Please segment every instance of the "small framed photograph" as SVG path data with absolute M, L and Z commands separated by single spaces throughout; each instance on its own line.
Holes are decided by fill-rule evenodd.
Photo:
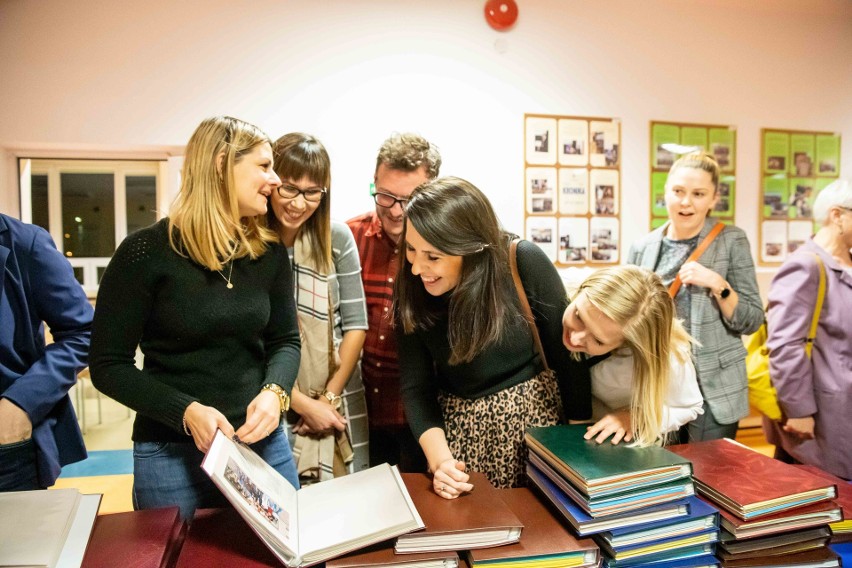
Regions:
M 525 123 L 525 135 L 526 163 L 534 165 L 555 165 L 557 161 L 557 152 L 556 119 L 539 117 L 527 117 Z
M 556 217 L 528 217 L 526 220 L 526 231 L 525 238 L 539 246 L 545 252 L 552 262 L 557 262 L 557 222 Z

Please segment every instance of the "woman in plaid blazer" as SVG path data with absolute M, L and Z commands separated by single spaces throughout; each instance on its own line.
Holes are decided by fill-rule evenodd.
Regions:
M 703 414 L 687 425 L 681 433 L 681 442 L 735 437 L 739 420 L 749 413 L 745 355 L 742 336 L 755 332 L 765 320 L 748 239 L 743 230 L 729 225 L 724 228 L 696 261 L 684 262 L 718 222 L 708 216 L 719 199 L 719 165 L 709 154 L 697 152 L 682 157 L 673 164 L 667 180 L 665 196 L 670 221 L 632 245 L 627 262 L 655 271 L 667 286 L 679 275 L 683 284 L 675 298 L 678 315 L 693 338 L 697 340 L 692 352 L 700 386 L 705 401 Z

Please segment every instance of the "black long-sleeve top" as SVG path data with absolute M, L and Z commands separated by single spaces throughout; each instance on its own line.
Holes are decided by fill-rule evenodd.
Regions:
M 420 329 L 406 335 L 398 324 L 397 333 L 401 371 L 401 388 L 407 419 L 416 438 L 432 427 L 445 428 L 437 398 L 438 391 L 442 390 L 467 399 L 474 399 L 489 395 L 528 380 L 543 369 L 528 323 L 520 317 L 509 319 L 507 331 L 501 341 L 491 345 L 469 362 L 449 366 L 450 349 L 448 338 L 448 310 L 451 292 L 438 297 L 428 297 L 426 308 L 441 314 L 436 324 L 427 330 Z M 574 361 L 562 342 L 562 316 L 569 302 L 563 284 L 553 264 L 537 246 L 527 241 L 521 241 L 516 249 L 519 273 L 536 321 L 548 364 L 557 374 L 566 419 L 587 419 L 591 417 L 591 391 L 588 367 L 584 363 Z
M 226 265 L 222 272 L 212 271 L 177 253 L 168 245 L 168 219 L 128 236 L 117 249 L 101 281 L 96 305 L 89 362 L 93 384 L 102 392 L 138 412 L 133 429 L 133 441 L 192 441 L 183 431 L 182 420 L 186 407 L 194 401 L 219 409 L 236 429 L 246 421 L 246 408 L 266 383 L 276 383 L 289 392 L 294 384 L 300 361 L 300 343 L 294 298 L 292 272 L 285 247 L 274 242 L 259 259 L 242 258 Z M 138 369 L 133 361 L 138 344 L 144 356 L 144 369 Z M 233 289 L 225 287 L 229 274 Z

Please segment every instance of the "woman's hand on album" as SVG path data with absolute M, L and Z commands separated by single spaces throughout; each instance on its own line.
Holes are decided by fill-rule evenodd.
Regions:
M 455 499 L 465 493 L 473 491 L 474 487 L 469 481 L 469 474 L 466 473 L 466 466 L 464 462 L 458 461 L 453 458 L 450 458 L 443 461 L 434 469 L 433 476 L 433 488 L 436 493 L 442 497 L 448 499 Z
M 601 444 L 612 435 L 611 443 L 615 445 L 622 441 L 628 442 L 632 441 L 631 415 L 628 409 L 622 409 L 606 415 L 593 425 L 588 427 L 584 438 L 587 440 L 594 438 L 596 443 Z
M 332 407 L 329 401 L 324 397 L 320 397 L 316 399 L 305 397 L 301 404 L 300 415 L 300 419 L 293 428 L 293 433 L 304 435 L 322 435 L 330 433 L 335 429 L 339 431 L 344 431 L 347 423 L 345 417 Z
M 279 427 L 281 415 L 281 404 L 278 395 L 270 390 L 263 390 L 254 398 L 247 408 L 246 422 L 235 432 L 240 441 L 250 445 L 266 438 Z
M 234 429 L 225 416 L 215 408 L 193 401 L 186 409 L 184 415 L 185 428 L 189 430 L 196 446 L 201 452 L 206 453 L 209 449 L 217 430 L 222 430 L 223 434 L 229 438 L 233 437 Z

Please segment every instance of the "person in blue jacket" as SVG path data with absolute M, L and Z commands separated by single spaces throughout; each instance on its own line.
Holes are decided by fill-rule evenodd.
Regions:
M 77 373 L 87 365 L 93 309 L 68 262 L 57 249 L 50 235 L 43 229 L 0 214 L 0 374 L 0 492 L 46 488 L 52 486 L 64 465 L 85 459 L 87 454 L 68 391 L 76 383 Z M 54 342 L 45 346 L 44 324 L 49 327 Z

